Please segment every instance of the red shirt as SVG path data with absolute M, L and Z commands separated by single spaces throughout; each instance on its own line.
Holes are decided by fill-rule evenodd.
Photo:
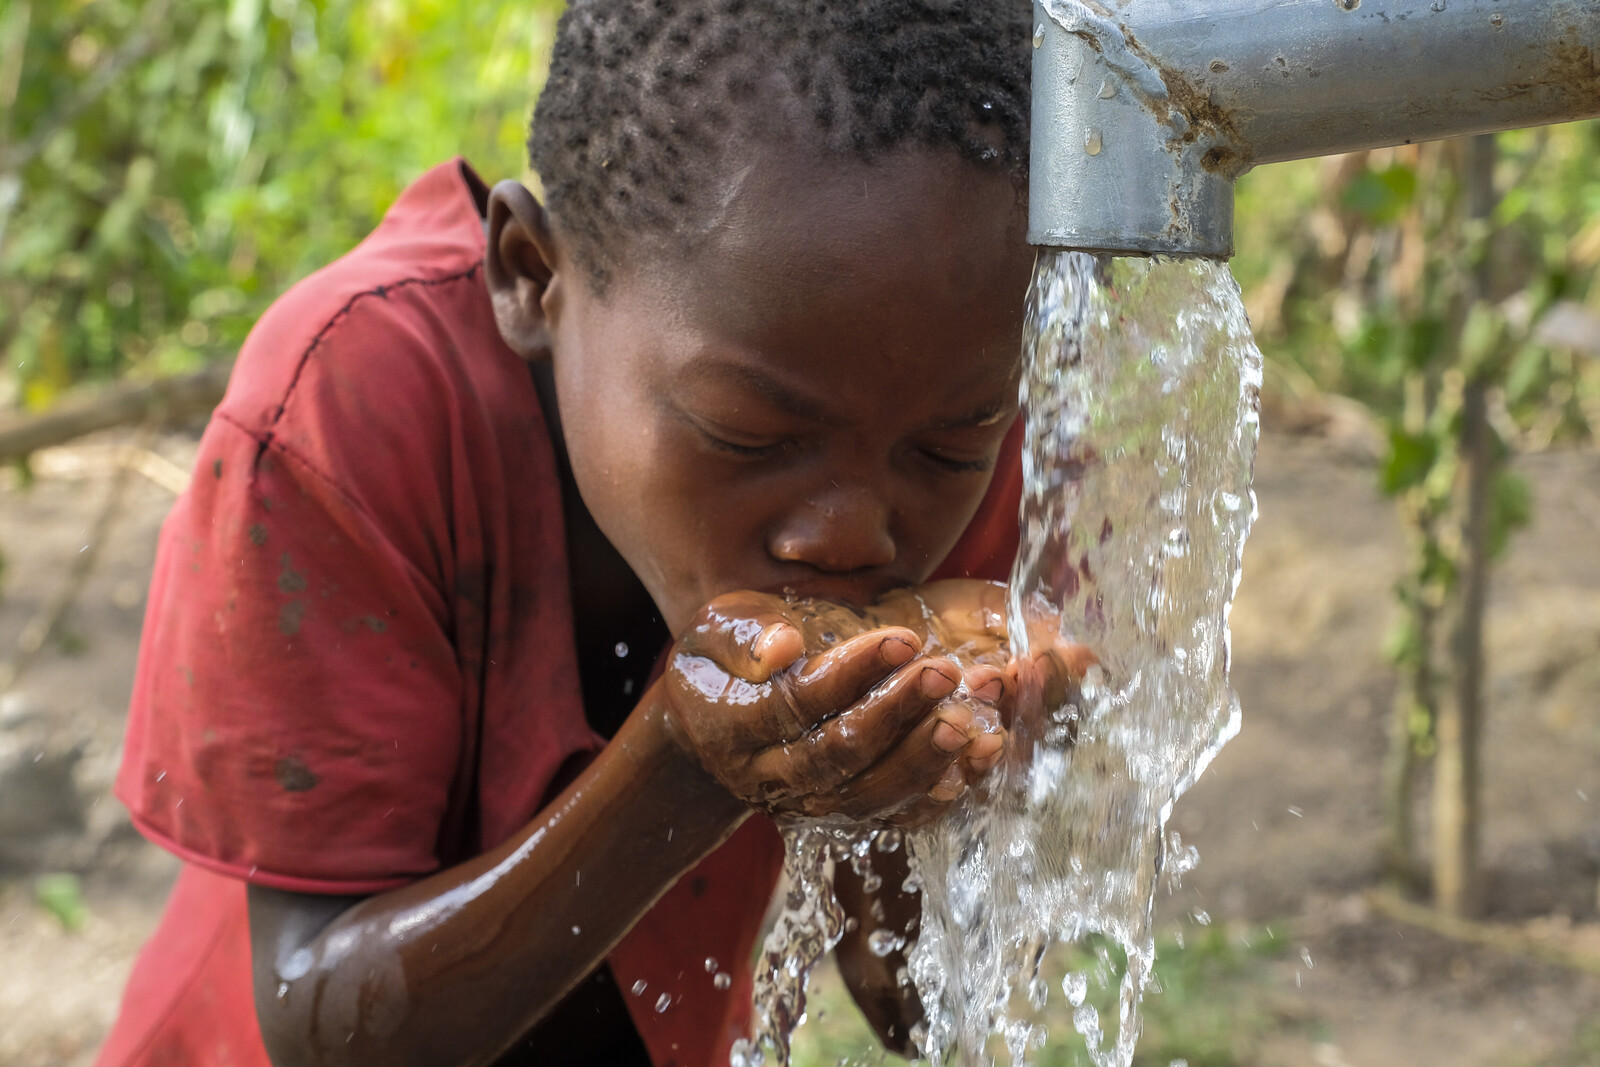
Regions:
M 165 523 L 157 556 L 117 790 L 142 834 L 186 860 L 161 925 L 137 962 L 101 1066 L 182 1064 L 268 1067 L 253 1009 L 245 883 L 306 893 L 367 895 L 401 886 L 506 841 L 605 743 L 586 725 L 576 669 L 559 480 L 528 366 L 500 341 L 482 277 L 483 231 L 470 173 L 456 161 L 431 170 L 401 196 L 375 232 L 347 256 L 292 288 L 261 320 L 242 349 L 226 396 L 203 436 L 192 483 Z M 781 864 L 781 844 L 770 822 L 754 816 L 639 921 L 609 958 L 620 989 L 645 981 L 648 995 L 627 998 L 636 1025 L 657 1065 L 726 1063 L 727 1046 L 749 1021 L 751 950 Z M 984 508 L 940 573 L 1004 578 L 1015 553 L 1020 473 L 1013 434 Z M 717 990 L 700 962 L 713 955 L 735 976 L 731 989 Z M 674 997 L 666 1013 L 653 1010 L 661 992 Z

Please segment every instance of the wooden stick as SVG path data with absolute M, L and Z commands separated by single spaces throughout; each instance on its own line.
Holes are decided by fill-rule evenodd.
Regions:
M 36 414 L 0 414 L 0 464 L 12 462 L 40 449 L 56 445 L 93 432 L 129 424 L 158 425 L 209 412 L 222 399 L 231 369 L 231 363 L 216 363 L 194 373 L 150 382 L 116 384 L 78 398 L 69 398 L 52 411 Z
M 1367 901 L 1374 911 L 1389 918 L 1457 940 L 1591 974 L 1600 974 L 1600 956 L 1562 946 L 1532 935 L 1516 927 L 1454 917 L 1425 906 L 1408 901 L 1387 890 L 1375 890 L 1367 893 Z
M 42 607 L 27 623 L 17 638 L 15 651 L 11 657 L 0 663 L 0 695 L 8 692 L 34 663 L 49 639 L 58 629 L 77 600 L 95 567 L 101 551 L 121 513 L 127 486 L 134 469 L 131 465 L 119 464 L 113 470 L 105 499 L 92 524 L 84 547 L 74 556 L 65 581 L 57 595 Z M 146 448 L 154 432 L 147 427 L 142 433 L 136 447 Z

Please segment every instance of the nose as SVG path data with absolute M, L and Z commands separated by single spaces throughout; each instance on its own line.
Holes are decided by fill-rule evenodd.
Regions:
M 774 529 L 769 539 L 769 552 L 777 560 L 806 564 L 828 573 L 840 574 L 888 565 L 896 560 L 897 550 L 890 528 L 890 510 L 884 501 L 865 487 L 830 485 L 825 491 L 809 497 L 786 514 Z

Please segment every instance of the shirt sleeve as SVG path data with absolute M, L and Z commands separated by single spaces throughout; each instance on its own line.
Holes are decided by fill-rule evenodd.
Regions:
M 451 636 L 450 605 L 433 578 L 400 550 L 365 508 L 295 453 L 274 447 L 223 414 L 214 419 L 203 439 L 192 485 L 163 526 L 117 791 L 142 833 L 189 861 L 254 883 L 301 892 L 367 894 L 402 885 L 439 867 L 436 843 L 462 788 L 458 767 L 465 727 L 461 676 Z

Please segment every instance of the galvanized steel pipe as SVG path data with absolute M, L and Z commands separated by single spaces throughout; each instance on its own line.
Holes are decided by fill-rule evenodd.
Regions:
M 1029 240 L 1038 245 L 1099 251 L 1231 256 L 1234 179 L 1256 164 L 1600 116 L 1600 0 L 1036 0 Z

